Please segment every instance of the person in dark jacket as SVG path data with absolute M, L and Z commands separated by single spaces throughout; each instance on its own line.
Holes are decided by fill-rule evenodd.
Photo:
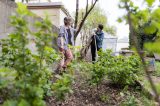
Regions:
M 99 24 L 97 30 L 96 29 L 95 33 L 92 38 L 91 47 L 92 60 L 93 62 L 96 61 L 96 57 L 97 51 L 101 50 L 102 49 L 102 45 L 104 37 L 103 26 L 102 24 Z

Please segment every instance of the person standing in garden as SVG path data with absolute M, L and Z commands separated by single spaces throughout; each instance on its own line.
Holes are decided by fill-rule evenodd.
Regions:
M 97 30 L 95 30 L 92 38 L 91 47 L 92 60 L 93 62 L 96 61 L 97 50 L 98 51 L 100 51 L 102 48 L 102 43 L 104 38 L 103 25 L 101 24 L 99 24 L 97 28 Z
M 62 26 L 60 26 L 60 28 L 57 42 L 59 50 L 62 55 L 62 60 L 60 62 L 56 71 L 59 73 L 60 71 L 65 70 L 67 66 L 71 61 L 73 59 L 73 55 L 71 49 L 70 50 L 69 45 L 74 46 L 74 37 L 76 30 L 73 28 L 71 26 L 72 19 L 69 17 L 65 17 L 64 20 L 64 25 Z

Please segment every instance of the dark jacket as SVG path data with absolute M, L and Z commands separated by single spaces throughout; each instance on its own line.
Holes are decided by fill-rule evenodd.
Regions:
M 96 37 L 96 41 L 97 49 L 98 50 L 102 48 L 102 44 L 104 36 L 104 32 L 102 31 L 100 32 L 96 32 L 96 36 L 94 37 Z

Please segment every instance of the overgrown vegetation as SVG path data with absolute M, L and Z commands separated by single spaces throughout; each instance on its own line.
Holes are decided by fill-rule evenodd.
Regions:
M 155 62 L 155 71 L 153 73 L 154 76 L 160 77 L 160 62 Z
M 70 93 L 74 93 L 73 92 L 71 88 L 73 81 L 73 76 L 68 74 L 65 74 L 65 72 L 62 76 L 58 75 L 56 76 L 57 78 L 56 82 L 53 84 L 52 88 L 57 99 L 60 100 L 65 100 L 66 95 Z
M 143 9 L 139 8 L 141 7 L 136 6 L 132 0 L 120 0 L 119 7 L 122 9 L 126 9 L 126 5 L 128 5 L 129 6 L 127 11 L 130 13 L 131 19 L 133 26 L 133 30 L 135 31 L 135 35 L 137 39 L 137 45 L 140 49 L 145 50 L 151 51 L 155 53 L 159 53 L 159 48 L 157 48 L 155 47 L 159 45 L 159 41 L 160 29 L 159 22 L 160 20 L 156 17 L 159 17 L 160 13 L 159 15 L 160 8 L 158 7 L 154 8 L 152 7 L 155 0 L 146 0 L 146 2 L 148 5 L 148 7 Z M 133 34 L 132 36 L 130 32 L 129 38 L 130 42 L 130 46 L 132 49 L 135 45 L 134 43 Z M 129 23 L 127 17 L 127 15 L 125 15 L 118 19 L 119 22 L 126 20 L 126 23 Z
M 29 17 L 34 17 L 34 15 L 28 11 L 26 6 L 24 4 L 18 3 L 18 7 L 15 15 L 11 16 L 11 25 L 15 28 L 14 32 L 10 34 L 8 38 L 1 40 L 2 46 L 2 52 L 0 56 L 0 90 L 1 96 L 0 94 L 0 99 L 2 98 L 4 103 L 2 104 L 5 106 L 44 106 L 47 104 L 44 100 L 46 96 L 55 96 L 59 100 L 64 100 L 67 94 L 72 92 L 71 87 L 73 80 L 73 76 L 70 74 L 64 74 L 61 76 L 56 76 L 57 78 L 56 80 L 54 77 L 52 68 L 52 64 L 60 59 L 60 57 L 57 52 L 53 49 L 51 44 L 53 35 L 52 28 L 52 24 L 47 17 L 41 21 L 37 21 L 31 25 L 35 26 L 36 32 L 30 32 L 29 25 L 27 19 Z M 35 40 L 36 48 L 36 53 L 32 53 L 28 46 L 30 42 L 29 38 L 31 37 Z M 55 81 L 53 84 L 53 79 Z
M 51 84 L 52 71 L 50 67 L 52 63 L 58 59 L 59 59 L 59 57 L 55 51 L 53 50 L 49 44 L 51 38 L 53 34 L 51 31 L 51 24 L 49 20 L 47 18 L 40 23 L 36 23 L 38 31 L 35 35 L 36 45 L 37 45 L 38 53 L 36 54 L 32 54 L 32 52 L 27 47 L 29 44 L 29 40 L 28 35 L 32 35 L 30 32 L 28 25 L 27 17 L 32 16 L 32 14 L 28 11 L 26 6 L 19 3 L 18 2 L 18 7 L 16 11 L 18 13 L 11 17 L 11 23 L 12 25 L 15 29 L 13 33 L 11 33 L 7 39 L 1 40 L 3 46 L 2 47 L 2 54 L 0 57 L 1 61 L 0 62 L 1 63 L 0 68 L 1 72 L 0 75 L 1 79 L 0 84 L 0 89 L 1 95 L 3 95 L 4 102 L 4 106 L 16 105 L 16 106 L 20 105 L 25 106 L 43 106 L 45 105 L 45 101 L 43 100 L 46 95 L 51 95 L 52 91 L 51 92 L 51 88 L 52 82 Z
M 97 97 L 103 102 L 109 101 L 115 89 L 111 92 L 107 92 L 108 94 L 102 94 L 106 92 L 97 91 L 102 87 L 105 89 L 113 89 L 108 86 L 104 85 L 101 83 L 109 80 L 118 87 L 122 87 L 123 88 L 128 87 L 126 91 L 116 94 L 121 97 L 126 97 L 121 103 L 122 106 L 138 106 L 139 101 L 136 97 L 136 95 L 129 92 L 129 86 L 132 85 L 136 88 L 135 81 L 137 81 L 141 75 L 142 66 L 139 56 L 135 55 L 129 57 L 119 56 L 114 56 L 111 51 L 100 51 L 98 61 L 93 64 L 91 63 L 79 60 L 78 59 L 79 52 L 75 55 L 75 59 L 71 65 L 67 70 L 67 73 L 63 73 L 62 75 L 54 75 L 51 67 L 53 62 L 57 61 L 61 58 L 56 51 L 51 47 L 51 42 L 53 34 L 52 29 L 52 25 L 47 16 L 43 21 L 32 23 L 36 29 L 36 31 L 31 33 L 28 23 L 27 18 L 34 15 L 28 11 L 26 6 L 18 3 L 17 13 L 11 17 L 11 23 L 14 28 L 14 32 L 10 34 L 8 38 L 1 40 L 2 46 L 2 52 L 0 55 L 0 103 L 3 98 L 3 106 L 46 106 L 45 97 L 48 96 L 55 98 L 58 101 L 65 101 L 66 98 L 76 90 L 72 88 L 74 84 L 75 77 L 78 72 L 78 77 L 81 76 L 83 77 L 77 80 L 85 81 L 86 82 L 81 82 L 82 86 L 77 86 L 78 89 L 83 86 L 84 90 L 77 92 L 78 97 L 80 92 L 85 98 L 85 94 L 91 92 L 91 93 L 88 97 Z M 135 30 L 139 24 L 144 24 L 149 20 L 147 15 L 149 11 L 138 11 L 137 9 L 138 13 L 132 14 L 132 19 L 134 20 Z M 30 41 L 28 36 L 32 36 L 35 40 L 37 52 L 33 54 L 28 47 Z M 155 16 L 160 15 L 155 11 L 152 13 L 154 14 L 152 18 L 157 21 Z M 140 15 L 142 15 L 145 20 L 141 19 L 142 23 L 138 21 Z M 150 101 L 145 97 L 145 103 L 151 105 L 147 102 Z M 135 9 L 135 8 L 130 1 L 131 9 Z M 147 49 L 152 51 L 156 50 L 155 45 L 153 49 Z M 159 76 L 159 71 L 157 71 L 156 75 Z M 96 91 L 95 93 L 93 89 L 97 87 Z M 160 63 L 157 63 L 158 68 Z M 158 27 L 157 23 L 155 26 Z M 141 98 L 143 99 L 144 94 Z M 159 90 L 159 85 L 157 87 Z M 76 84 L 80 82 L 76 82 Z M 88 92 L 88 90 L 92 90 Z M 138 14 L 135 16 L 133 15 Z M 96 87 L 93 86 L 96 85 Z
M 116 30 L 115 26 L 112 26 L 108 24 L 107 16 L 103 13 L 105 13 L 103 9 L 98 5 L 96 6 L 95 6 L 93 10 L 92 10 L 90 14 L 86 20 L 82 28 L 82 31 L 80 32 L 81 34 L 81 40 L 83 45 L 81 46 L 84 46 L 88 41 L 88 40 L 93 33 L 93 29 L 94 31 L 96 27 L 97 29 L 98 24 L 103 24 L 104 26 L 104 30 L 103 28 L 104 32 L 105 32 L 109 34 L 114 35 L 116 34 Z M 78 22 L 80 23 L 86 10 L 84 9 L 80 9 L 79 12 Z
M 92 73 L 90 74 L 92 75 L 91 82 L 96 84 L 100 83 L 105 76 L 107 76 L 107 78 L 112 80 L 113 82 L 113 83 L 125 85 L 129 85 L 134 84 L 137 79 L 138 81 L 138 76 L 140 75 L 141 71 L 141 65 L 139 57 L 135 55 L 129 57 L 119 56 L 113 56 L 111 51 L 106 51 L 108 52 L 99 52 L 99 56 L 100 56 L 97 62 L 93 65 L 93 69 L 91 69 Z
M 142 37 L 138 37 L 142 34 L 144 34 L 147 38 L 148 36 L 146 35 L 153 35 L 150 40 L 152 40 L 152 43 L 149 43 L 149 48 L 145 46 L 148 51 L 151 52 L 157 53 L 159 52 L 159 48 L 155 48 L 156 45 L 158 45 L 160 28 L 159 27 L 159 19 L 156 17 L 159 17 L 159 12 L 160 8 L 158 7 L 154 8 L 152 7 L 155 0 L 146 0 L 143 2 L 147 3 L 147 8 L 142 9 L 139 7 L 134 5 L 134 2 L 131 0 L 120 0 L 120 2 L 119 7 L 126 10 L 127 14 L 126 13 L 123 17 L 123 20 L 127 20 L 126 21 L 129 26 L 130 36 L 130 44 L 131 48 L 135 48 L 142 62 L 142 63 L 144 70 L 145 73 L 151 86 L 153 92 L 155 96 L 155 101 L 160 105 L 159 95 L 153 80 L 150 73 L 149 74 L 149 70 L 145 61 L 145 58 L 141 51 L 143 47 L 139 47 L 141 46 L 139 45 L 141 40 L 138 39 Z M 142 33 L 140 34 L 138 33 Z M 145 39 L 144 37 L 143 39 Z M 152 47 L 153 45 L 153 49 Z

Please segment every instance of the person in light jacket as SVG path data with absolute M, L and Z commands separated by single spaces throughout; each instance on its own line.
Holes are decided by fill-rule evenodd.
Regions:
M 74 39 L 76 30 L 75 29 L 71 27 L 71 23 L 72 19 L 69 17 L 65 17 L 64 20 L 64 25 L 62 26 L 60 26 L 59 34 L 57 42 L 59 50 L 62 55 L 62 60 L 61 60 L 57 69 L 58 72 L 62 70 L 63 69 L 65 70 L 67 66 L 71 61 L 73 59 L 73 55 L 71 49 L 70 50 L 69 45 L 74 46 L 75 44 Z

